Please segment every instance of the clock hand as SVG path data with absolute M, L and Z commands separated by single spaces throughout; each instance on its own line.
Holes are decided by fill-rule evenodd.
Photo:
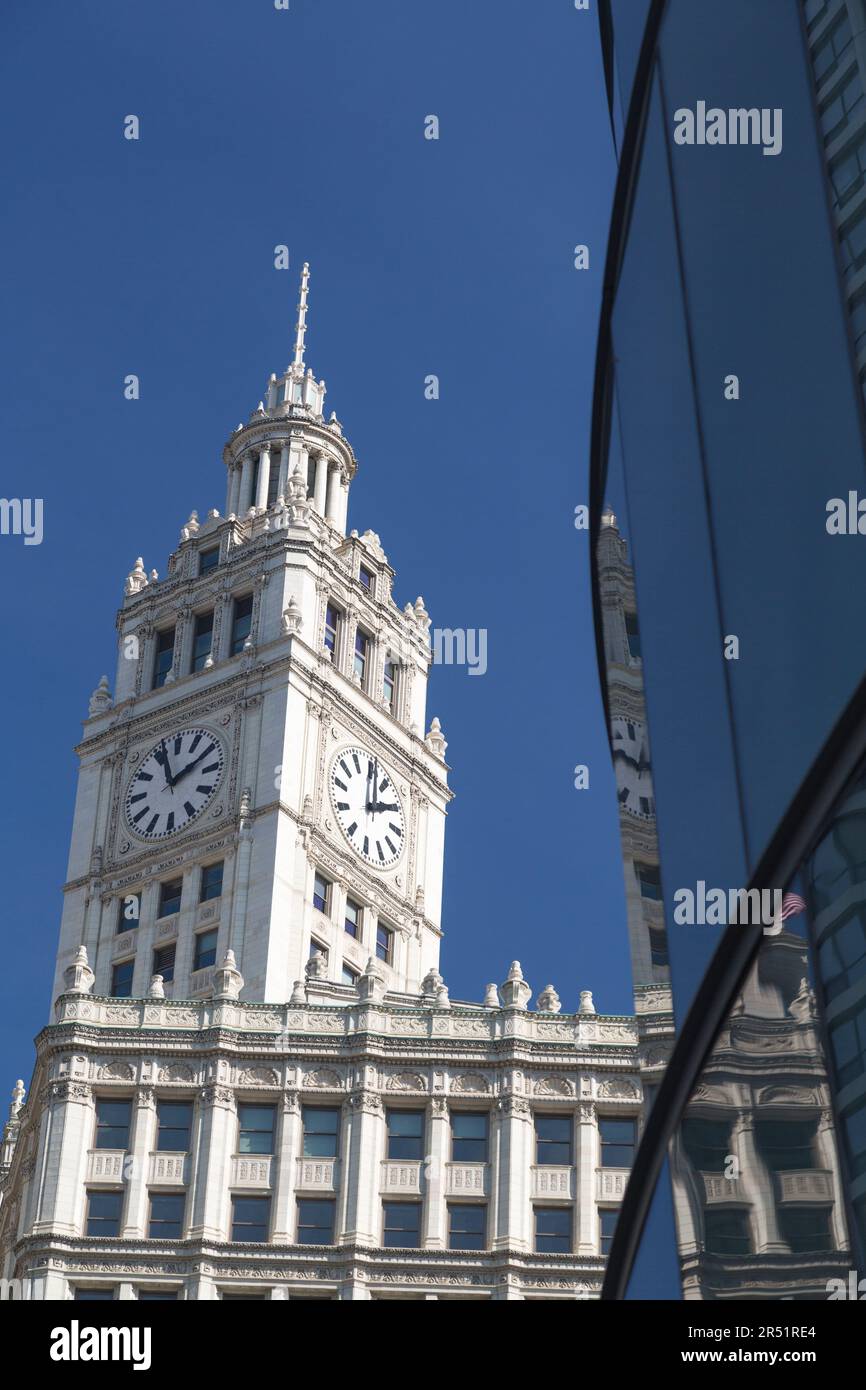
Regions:
M 161 743 L 162 753 L 162 757 L 158 760 L 161 762 L 166 778 L 166 785 L 173 793 L 174 785 L 176 779 L 171 772 L 166 746 L 164 738 Z
M 198 765 L 202 761 L 214 751 L 212 746 L 187 765 L 184 769 L 175 775 L 173 782 L 176 783 L 184 777 Z
M 392 811 L 396 812 L 400 809 L 396 803 L 377 803 L 370 808 L 374 812 Z

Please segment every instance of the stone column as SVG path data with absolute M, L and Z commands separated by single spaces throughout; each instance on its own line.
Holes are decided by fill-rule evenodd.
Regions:
M 575 1223 L 575 1240 L 578 1255 L 597 1255 L 599 1251 L 599 1222 L 596 1198 L 597 1182 L 597 1170 L 600 1165 L 600 1145 L 596 1111 L 593 1102 L 581 1101 L 578 1108 L 577 1143 L 575 1177 L 576 1190 Z
M 148 1235 L 148 1189 L 150 1152 L 155 1146 L 156 1118 L 156 1106 L 153 1090 L 146 1086 L 140 1090 L 135 1098 L 130 1149 L 127 1156 L 126 1170 L 127 1190 L 121 1233 L 122 1239 L 146 1239 Z
M 768 1170 L 757 1148 L 754 1127 L 755 1120 L 752 1111 L 746 1111 L 739 1116 L 732 1128 L 732 1148 L 738 1161 L 739 1175 L 737 1182 L 741 1195 L 746 1197 L 750 1205 L 750 1226 L 756 1254 L 776 1253 L 787 1253 L 787 1245 L 780 1239 L 776 1212 L 774 1175 Z
M 177 925 L 174 996 L 178 998 L 187 998 L 192 968 L 194 947 L 194 930 L 198 905 L 198 892 L 199 871 L 197 867 L 185 871 L 182 876 L 182 893 Z
M 340 490 L 341 478 L 339 466 L 334 464 L 330 469 L 328 474 L 325 512 L 327 520 L 337 527 L 341 509 L 340 502 Z
M 258 478 L 257 483 L 257 495 L 254 503 L 258 510 L 266 510 L 269 486 L 271 462 L 270 447 L 270 441 L 267 441 L 260 446 Z
M 33 1235 L 46 1231 L 78 1237 L 83 1234 L 87 1166 L 94 1137 L 94 1103 L 90 1086 L 84 1083 L 65 1081 L 49 1083 L 46 1101 L 50 1108 L 49 1122 L 46 1131 L 46 1150 L 41 1167 L 41 1186 Z
M 239 516 L 245 516 L 254 501 L 251 496 L 251 489 L 253 462 L 253 456 L 250 452 L 243 455 L 239 492 Z
M 301 1145 L 301 1109 L 298 1094 L 295 1090 L 286 1090 L 283 1096 L 282 1117 L 274 1170 L 275 1174 L 275 1188 L 273 1200 L 273 1240 L 279 1244 L 293 1243 L 295 1239 L 295 1192 L 297 1161 Z
M 316 467 L 314 491 L 314 506 L 319 515 L 324 517 L 326 512 L 326 499 L 328 479 L 329 461 L 326 455 L 319 455 L 316 461 Z
M 532 1128 L 530 1106 L 526 1099 L 512 1094 L 504 1096 L 499 1103 L 498 1163 L 496 1177 L 498 1194 L 497 1211 L 497 1224 L 492 1245 L 494 1249 L 512 1247 L 523 1250 L 531 1249 L 529 1184 L 532 1155 Z
M 381 1098 L 376 1092 L 361 1089 L 352 1093 L 345 1104 L 349 1133 L 346 1146 L 345 1203 L 345 1224 L 338 1243 L 344 1244 L 355 1243 L 373 1246 L 380 1244 L 381 1212 L 380 1188 L 381 1160 L 384 1155 L 384 1110 Z
M 187 605 L 178 611 L 176 626 L 173 668 L 175 679 L 188 674 L 191 668 L 194 619 L 192 608 Z
M 447 1099 L 442 1095 L 433 1098 L 428 1115 L 428 1152 L 425 1181 L 426 1193 L 422 1237 L 422 1247 L 443 1249 L 447 1248 L 447 1210 L 445 1193 L 446 1167 L 449 1155 L 450 1126 Z
M 153 972 L 154 924 L 158 910 L 160 883 L 154 878 L 142 885 L 139 921 L 136 936 L 136 954 L 133 978 L 132 998 L 146 997 Z
M 233 1092 L 227 1087 L 215 1084 L 204 1088 L 201 1093 L 201 1102 L 197 1119 L 196 1169 L 191 1213 L 189 1219 L 189 1237 L 226 1241 L 229 1237 L 229 1171 L 235 1131 L 235 1110 Z
M 240 503 L 241 473 L 240 467 L 235 460 L 230 467 L 229 472 L 226 516 L 237 515 Z
M 337 521 L 338 528 L 345 534 L 347 530 L 348 509 L 349 487 L 348 482 L 343 480 L 340 485 L 339 508 L 339 513 Z
M 288 490 L 290 443 L 288 439 L 282 442 L 279 468 L 277 496 L 285 498 Z

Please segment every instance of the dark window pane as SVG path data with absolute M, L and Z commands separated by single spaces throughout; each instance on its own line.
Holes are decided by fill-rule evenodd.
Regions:
M 183 1234 L 185 1193 L 153 1194 L 150 1200 L 150 1217 L 148 1237 L 152 1239 L 181 1239 Z
M 106 1288 L 79 1287 L 75 1288 L 74 1301 L 113 1301 L 115 1297 L 114 1289 Z
M 91 1191 L 88 1195 L 88 1207 L 86 1233 L 88 1237 L 119 1237 L 123 1195 L 122 1192 L 107 1192 Z
M 214 616 L 213 611 L 196 615 L 193 635 L 192 656 L 191 668 L 194 673 L 202 670 L 212 650 Z
M 275 1107 L 271 1105 L 262 1105 L 243 1103 L 238 1106 L 239 1126 L 239 1141 L 238 1152 L 244 1154 L 272 1154 L 274 1150 Z
M 182 890 L 182 879 L 163 882 L 160 887 L 160 895 L 158 915 L 160 918 L 178 913 L 180 909 Z
M 467 1204 L 456 1203 L 448 1205 L 449 1236 L 449 1249 L 482 1250 L 486 1247 L 486 1206 L 479 1204 Z
M 536 1163 L 540 1165 L 570 1165 L 572 1161 L 573 1121 L 571 1114 L 562 1116 L 542 1113 L 535 1116 L 536 1149 Z
M 112 974 L 111 995 L 115 997 L 131 997 L 134 969 L 134 959 L 116 963 L 112 968 Z
M 193 969 L 198 970 L 213 966 L 216 960 L 218 936 L 218 929 L 214 928 L 208 931 L 197 934 L 195 938 L 195 947 Z
M 387 1134 L 387 1155 L 388 1159 L 419 1160 L 424 1157 L 424 1135 L 425 1117 L 423 1111 L 387 1110 L 386 1114 Z
M 599 1117 L 599 1126 L 601 1145 L 601 1157 L 602 1167 L 632 1167 L 636 1140 L 636 1121 L 632 1119 L 615 1119 L 607 1117 Z
M 570 1208 L 538 1207 L 534 1210 L 535 1224 L 535 1250 L 540 1253 L 570 1253 L 572 1244 L 572 1212 Z
M 232 1200 L 232 1218 L 231 1237 L 232 1241 L 255 1242 L 266 1242 L 268 1237 L 270 1214 L 270 1197 L 246 1197 L 234 1196 Z
M 175 964 L 176 944 L 173 943 L 165 947 L 159 949 L 154 952 L 153 969 L 153 975 L 161 975 L 165 982 L 173 981 Z
M 333 1244 L 335 1209 L 335 1200 L 315 1199 L 300 1199 L 298 1206 L 297 1243 L 328 1245 Z
M 248 595 L 234 600 L 233 610 L 230 655 L 234 656 L 243 650 L 245 643 L 251 632 L 251 622 L 253 602 L 253 595 Z
M 451 1118 L 452 1140 L 452 1160 L 467 1162 L 486 1162 L 488 1155 L 488 1116 L 483 1113 L 455 1112 Z
M 385 1247 L 419 1248 L 420 1241 L 421 1203 L 404 1202 L 384 1202 L 383 1207 L 384 1216 L 383 1227 L 383 1243 Z
M 192 1102 L 184 1101 L 159 1101 L 157 1108 L 157 1152 L 188 1152 L 190 1148 L 190 1133 L 192 1121 Z
M 131 1100 L 101 1100 L 96 1101 L 96 1129 L 95 1148 L 100 1149 L 128 1149 L 131 1108 Z
M 303 1155 L 307 1157 L 337 1157 L 339 1150 L 340 1113 L 338 1109 L 304 1106 L 303 1111 Z
M 219 563 L 219 546 L 199 552 L 199 574 L 204 574 L 216 568 Z
M 603 1209 L 599 1211 L 600 1231 L 600 1253 L 605 1256 L 609 1254 L 619 1214 L 618 1210 Z
M 152 684 L 153 688 L 161 688 L 172 665 L 175 635 L 175 629 L 173 627 L 156 633 L 154 667 Z
M 202 871 L 200 890 L 200 901 L 206 901 L 221 896 L 223 880 L 223 861 L 205 866 Z

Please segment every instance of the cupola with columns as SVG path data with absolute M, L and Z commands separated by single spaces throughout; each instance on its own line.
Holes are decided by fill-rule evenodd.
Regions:
M 309 282 L 309 264 L 303 264 L 293 360 L 280 377 L 271 374 L 264 395 L 245 426 L 240 423 L 224 449 L 223 456 L 228 472 L 226 510 L 229 518 L 260 515 L 303 490 L 316 512 L 337 532 L 345 535 L 349 485 L 358 468 L 354 454 L 333 411 L 328 422 L 323 415 L 326 382 L 317 380 L 304 361 Z

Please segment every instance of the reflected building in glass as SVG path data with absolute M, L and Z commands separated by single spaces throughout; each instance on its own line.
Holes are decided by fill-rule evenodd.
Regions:
M 606 1298 L 819 1300 L 866 1267 L 866 657 L 858 636 L 866 623 L 866 538 L 857 534 L 857 500 L 866 494 L 866 442 L 857 323 L 860 270 L 845 249 L 862 193 L 858 179 L 839 182 L 866 131 L 866 103 L 856 98 L 866 35 L 861 2 L 762 7 L 735 0 L 721 8 L 692 0 L 604 0 L 600 18 L 612 127 L 619 167 L 607 260 L 595 383 L 591 478 L 596 642 L 616 776 L 636 1000 L 667 990 L 675 1043 L 638 1149 L 609 1258 Z M 845 499 L 854 533 L 828 527 L 834 499 Z M 761 914 L 755 889 L 775 896 L 772 915 Z M 702 904 L 716 892 L 725 910 L 706 914 Z

